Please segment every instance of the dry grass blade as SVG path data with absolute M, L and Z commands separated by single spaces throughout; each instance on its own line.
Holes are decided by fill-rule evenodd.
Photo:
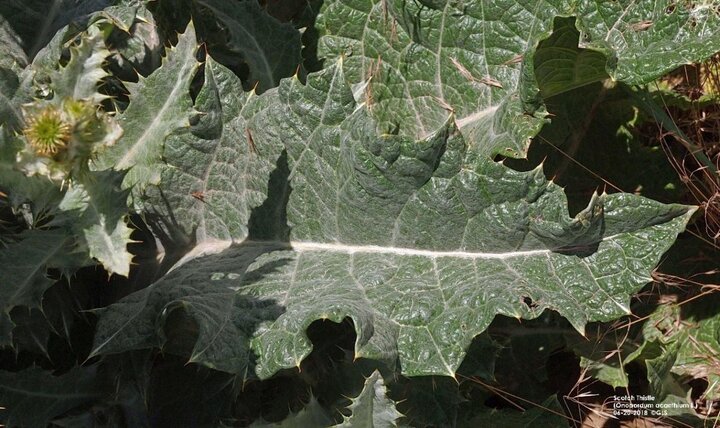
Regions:
M 574 423 L 580 423 L 579 421 L 572 418 L 567 415 L 546 407 L 540 404 L 503 390 L 488 384 L 475 377 L 469 377 L 458 375 L 458 376 L 477 384 L 483 387 L 489 391 L 500 396 L 519 411 L 524 411 L 527 409 L 513 400 L 515 400 L 541 409 L 548 412 L 562 417 Z
M 663 98 L 664 112 L 672 119 L 672 127 L 664 126 L 669 132 L 663 132 L 659 128 L 657 138 L 671 164 L 691 193 L 694 202 L 702 208 L 703 215 L 704 231 L 707 237 L 717 243 L 720 237 L 720 53 L 704 63 L 683 66 L 662 80 L 660 83 L 689 102 L 687 106 L 672 106 Z M 679 142 L 688 150 L 684 153 L 672 144 L 673 140 Z

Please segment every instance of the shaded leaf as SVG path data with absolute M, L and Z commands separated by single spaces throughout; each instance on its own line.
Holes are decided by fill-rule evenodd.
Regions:
M 239 2 L 219 0 L 198 0 L 199 4 L 212 11 L 218 21 L 224 25 L 230 36 L 228 44 L 229 49 L 241 55 L 249 69 L 249 76 L 247 82 L 249 88 L 254 88 L 259 92 L 263 92 L 277 85 L 282 77 L 288 77 L 294 74 L 301 63 L 301 51 L 300 34 L 291 24 L 281 23 L 266 13 L 260 6 L 256 0 L 248 0 Z
M 108 308 L 97 310 L 100 316 L 97 333 L 94 340 L 92 355 L 115 353 L 134 350 L 163 347 L 168 340 L 165 331 L 173 329 L 167 322 L 175 311 L 180 311 L 195 323 L 196 333 L 191 334 L 186 330 L 180 337 L 186 341 L 197 340 L 190 350 L 189 360 L 220 370 L 251 376 L 255 358 L 254 352 L 250 349 L 249 339 L 262 322 L 277 318 L 283 310 L 273 300 L 241 295 L 227 287 L 229 281 L 241 277 L 252 261 L 268 249 L 263 245 L 244 244 L 226 250 L 234 254 L 233 260 L 219 259 L 218 263 L 201 263 L 189 262 L 199 270 L 193 272 L 174 270 L 149 287 L 134 293 Z
M 37 309 L 29 309 L 21 307 L 13 311 L 11 316 L 14 327 L 12 332 L 13 344 L 13 348 L 18 352 L 24 351 L 37 353 L 49 359 L 48 346 L 48 341 L 51 333 L 49 325 L 41 311 Z
M 3 268 L 3 280 L 0 284 L 0 301 L 2 305 L 0 316 L 0 322 L 3 334 L 0 338 L 0 344 L 10 345 L 10 339 L 8 327 L 13 325 L 9 315 L 13 307 L 24 306 L 30 308 L 39 308 L 43 294 L 54 282 L 47 277 L 47 267 L 65 267 L 72 256 L 67 254 L 73 239 L 64 230 L 51 231 L 27 231 L 22 234 L 19 242 L 0 249 L 0 264 Z
M 22 45 L 29 58 L 34 58 L 38 51 L 46 45 L 59 29 L 71 23 L 86 20 L 89 15 L 110 5 L 112 0 L 7 0 L 0 3 L 0 14 L 8 21 L 22 41 Z
M 534 72 L 542 95 L 545 99 L 562 93 L 609 77 L 605 69 L 607 58 L 600 52 L 589 49 L 578 48 L 579 33 L 575 26 L 575 18 L 556 18 L 551 36 L 540 43 L 534 57 Z
M 95 376 L 95 370 L 91 368 L 75 367 L 64 375 L 57 376 L 38 368 L 31 368 L 15 373 L 0 371 L 0 401 L 5 406 L 5 410 L 0 410 L 0 421 L 8 427 L 44 428 L 56 417 L 78 406 L 96 401 L 105 392 Z
M 293 428 L 316 427 L 328 427 L 332 424 L 332 420 L 314 396 L 310 400 L 299 412 L 290 414 L 287 418 L 278 423 L 272 423 L 261 421 L 254 422 L 251 426 L 253 428 Z
M 563 427 L 568 425 L 568 419 L 564 416 L 565 412 L 555 396 L 549 398 L 535 407 L 531 407 L 523 411 L 508 409 L 497 410 L 493 409 L 476 416 L 470 420 L 459 423 L 458 426 L 467 428 L 476 427 L 503 428 L 507 427 L 548 428 Z

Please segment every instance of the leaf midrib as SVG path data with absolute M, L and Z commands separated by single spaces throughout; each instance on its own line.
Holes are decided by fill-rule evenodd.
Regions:
M 284 249 L 300 253 L 317 252 L 352 254 L 382 254 L 399 256 L 436 258 L 487 259 L 507 259 L 552 254 L 554 250 L 548 248 L 544 249 L 498 252 L 463 251 L 457 250 L 447 251 L 376 245 L 354 245 L 335 242 L 330 243 L 306 241 L 293 241 L 289 242 L 273 241 L 245 241 L 244 244 L 266 245 L 280 250 Z M 180 265 L 195 258 L 221 252 L 237 242 L 228 240 L 211 240 L 200 244 L 193 248 L 192 252 L 195 256 L 185 258 L 175 266 Z M 611 241 L 628 232 L 624 232 L 602 238 L 599 242 Z
M 150 124 L 140 136 L 136 140 L 132 146 L 119 160 L 116 165 L 115 169 L 124 169 L 129 168 L 137 163 L 133 161 L 140 146 L 148 144 L 146 141 L 147 136 L 159 126 L 159 118 L 164 117 L 171 105 L 175 105 L 175 103 L 179 97 L 178 92 L 183 89 L 187 80 L 187 72 L 188 64 L 193 62 L 194 58 L 190 61 L 186 60 L 181 69 L 177 74 L 177 78 L 172 90 L 165 99 L 162 107 Z M 128 117 L 126 112 L 125 117 Z

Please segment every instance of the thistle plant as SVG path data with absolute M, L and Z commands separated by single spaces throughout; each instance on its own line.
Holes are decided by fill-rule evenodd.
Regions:
M 659 274 L 672 266 L 691 279 L 715 270 L 720 256 L 681 234 L 698 217 L 686 196 L 664 190 L 683 186 L 659 148 L 637 132 L 652 96 L 647 87 L 677 66 L 711 57 L 720 44 L 720 11 L 708 2 L 599 1 L 171 0 L 0 0 L 0 317 L 0 426 L 15 427 L 78 426 L 185 426 L 562 427 L 619 402 L 616 394 L 657 397 L 663 423 L 709 427 L 692 401 L 709 385 L 701 401 L 720 404 L 720 363 L 701 355 L 720 355 L 718 300 L 703 287 L 680 289 Z M 647 286 L 664 278 L 668 293 Z M 686 293 L 694 301 L 680 308 L 680 293 Z M 690 144 L 672 148 L 683 157 Z
M 52 106 L 48 106 L 35 115 L 30 115 L 27 119 L 27 123 L 23 132 L 29 145 L 37 155 L 47 157 L 54 156 L 67 149 L 67 144 L 71 136 L 70 132 L 71 128 L 70 124 L 63 120 L 62 116 L 59 111 Z
M 55 181 L 63 182 L 69 179 L 75 179 L 89 170 L 89 162 L 102 148 L 113 144 L 123 132 L 113 118 L 99 110 L 95 105 L 85 100 L 66 99 L 60 103 L 52 101 L 38 101 L 24 106 L 23 111 L 25 123 L 22 133 L 25 139 L 25 148 L 17 154 L 18 167 L 27 175 L 43 175 Z

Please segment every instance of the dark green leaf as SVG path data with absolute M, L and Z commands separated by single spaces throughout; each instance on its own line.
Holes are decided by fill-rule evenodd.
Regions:
M 102 385 L 98 384 L 94 369 L 88 368 L 76 367 L 61 376 L 55 376 L 38 368 L 33 368 L 15 373 L 0 371 L 0 401 L 6 409 L 0 411 L 0 421 L 9 428 L 17 427 L 32 428 L 44 428 L 56 417 L 78 406 L 91 403 L 99 398 L 104 392 Z
M 260 93 L 278 85 L 281 78 L 288 77 L 297 71 L 301 63 L 301 52 L 300 34 L 291 24 L 281 23 L 269 15 L 261 8 L 256 0 L 247 0 L 238 2 L 221 0 L 197 0 L 199 4 L 213 12 L 216 18 L 226 29 L 230 36 L 228 48 L 241 56 L 249 69 L 248 86 Z

